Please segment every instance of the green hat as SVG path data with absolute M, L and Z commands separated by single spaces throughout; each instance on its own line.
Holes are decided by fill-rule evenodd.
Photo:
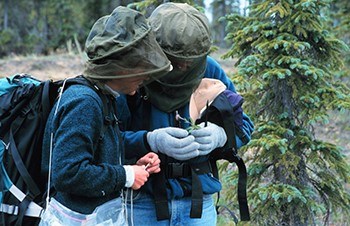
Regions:
M 171 70 L 171 64 L 157 42 L 151 29 L 144 16 L 139 12 L 126 7 L 118 6 L 112 13 L 97 20 L 93 26 L 87 38 L 85 45 L 85 51 L 87 58 L 85 65 L 84 75 L 94 79 L 109 79 L 128 78 L 137 76 L 148 75 L 152 78 L 158 76 L 162 75 Z
M 211 38 L 208 19 L 205 15 L 190 5 L 182 3 L 169 3 L 162 4 L 155 9 L 149 18 L 150 23 L 158 42 L 172 63 L 174 69 L 161 78 L 151 83 L 145 85 L 145 91 L 150 102 L 159 109 L 166 112 L 172 112 L 189 102 L 192 93 L 199 84 L 204 75 L 206 67 L 206 57 L 210 51 L 211 43 Z M 188 65 L 185 69 L 178 67 L 182 64 Z
M 149 19 L 151 26 L 156 36 L 158 42 L 166 54 L 178 58 L 198 58 L 208 55 L 211 45 L 211 36 L 209 26 L 209 21 L 205 15 L 193 7 L 185 3 L 176 3 L 168 2 L 170 3 L 165 3 L 157 7 L 150 16 Z

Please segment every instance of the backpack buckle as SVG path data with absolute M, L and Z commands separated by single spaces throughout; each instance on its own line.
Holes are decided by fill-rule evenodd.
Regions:
M 184 163 L 168 163 L 166 169 L 165 173 L 166 173 L 167 178 L 174 178 L 187 177 L 191 175 L 191 172 L 190 167 L 188 164 Z

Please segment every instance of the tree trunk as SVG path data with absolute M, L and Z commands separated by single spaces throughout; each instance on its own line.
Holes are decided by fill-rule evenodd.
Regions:
M 8 17 L 9 1 L 7 0 L 5 0 L 4 5 L 4 22 L 3 27 L 4 25 L 4 30 L 8 29 Z
M 284 127 L 289 129 L 293 132 L 295 126 L 294 125 L 296 120 L 295 111 L 298 111 L 294 103 L 293 98 L 293 88 L 289 85 L 286 79 L 276 80 L 272 81 L 272 90 L 274 93 L 274 99 L 270 109 L 269 117 L 273 118 L 277 115 L 281 115 L 281 113 L 286 112 L 288 115 L 286 120 L 281 121 L 281 123 L 285 123 Z M 276 181 L 293 186 L 300 185 L 298 186 L 306 187 L 308 182 L 308 176 L 306 172 L 306 164 L 303 158 L 303 150 L 294 150 L 297 156 L 301 156 L 296 172 L 290 172 L 289 169 L 282 165 L 276 166 L 274 170 L 274 173 Z M 303 219 L 298 215 L 295 206 L 286 204 L 281 207 L 281 212 L 284 213 L 280 223 L 282 225 L 289 225 L 308 226 L 309 224 L 308 219 Z M 286 140 L 287 138 L 291 144 L 293 138 L 286 135 Z M 295 178 L 289 176 L 294 174 Z
M 217 32 L 219 32 L 220 44 L 219 42 L 220 46 L 220 47 L 225 48 L 227 47 L 225 40 L 226 33 L 225 28 L 227 23 L 223 21 L 221 21 L 220 24 L 220 30 Z M 226 2 L 224 1 L 222 1 L 222 3 L 220 7 L 221 7 L 221 16 L 225 16 L 227 12 L 226 6 Z

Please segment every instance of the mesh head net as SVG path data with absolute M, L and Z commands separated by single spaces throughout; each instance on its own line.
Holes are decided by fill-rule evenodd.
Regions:
M 151 103 L 163 111 L 171 112 L 187 103 L 193 91 L 198 85 L 204 74 L 206 67 L 206 56 L 208 55 L 211 45 L 211 38 L 208 20 L 205 15 L 190 5 L 181 3 L 172 3 L 168 2 L 161 5 L 156 8 L 149 18 L 150 23 L 158 42 L 172 63 L 174 69 L 161 78 L 151 83 L 145 85 L 145 90 Z
M 171 66 L 169 61 L 156 41 L 153 33 L 144 16 L 137 11 L 125 7 L 119 6 L 109 15 L 101 18 L 95 22 L 89 34 L 85 44 L 85 51 L 87 59 L 85 65 L 85 76 L 96 79 L 109 79 L 126 78 L 138 76 L 147 75 L 152 78 L 161 76 L 170 70 Z
M 165 3 L 157 7 L 150 16 L 149 19 L 151 26 L 156 36 L 158 42 L 166 54 L 183 59 L 198 58 L 208 55 L 211 45 L 211 36 L 209 28 L 209 21 L 205 15 L 193 7 L 185 3 L 170 3 Z

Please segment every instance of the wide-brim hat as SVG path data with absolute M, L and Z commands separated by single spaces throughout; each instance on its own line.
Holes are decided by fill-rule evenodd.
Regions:
M 97 20 L 93 26 L 87 38 L 85 45 L 85 50 L 86 58 L 84 75 L 94 79 L 111 79 L 126 78 L 147 75 L 151 78 L 158 77 L 171 70 L 171 64 L 157 42 L 151 28 L 146 19 L 140 12 L 123 6 L 120 6 L 114 9 L 112 13 Z
M 209 53 L 212 42 L 208 18 L 201 12 L 192 6 L 185 3 L 175 3 L 169 2 L 160 5 L 153 11 L 149 18 L 150 23 L 158 42 L 166 54 L 178 58 L 183 59 L 200 58 L 205 57 Z

